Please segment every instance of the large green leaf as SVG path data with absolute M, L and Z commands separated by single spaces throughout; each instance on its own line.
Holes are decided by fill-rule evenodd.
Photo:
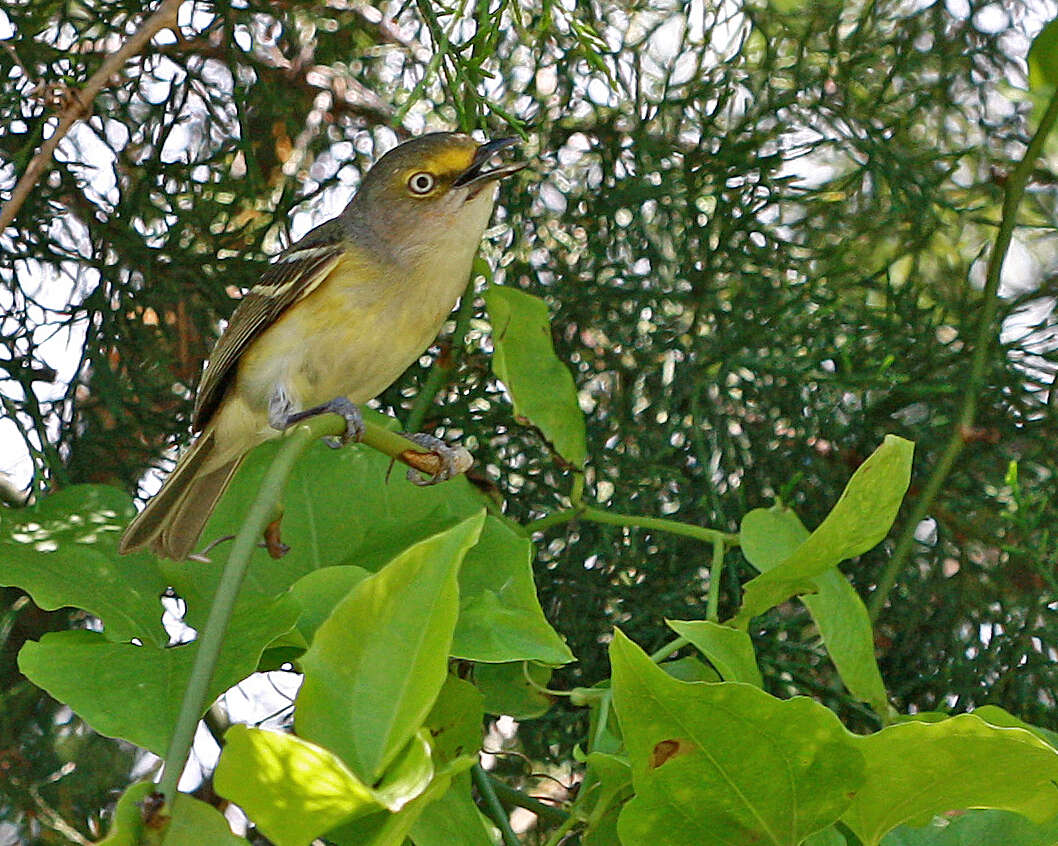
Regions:
M 622 810 L 618 829 L 624 843 L 651 843 L 660 846 L 699 846 L 716 843 L 800 844 L 807 836 L 830 825 L 843 813 L 863 781 L 863 758 L 833 712 L 805 697 L 781 701 L 750 685 L 738 683 L 684 683 L 671 678 L 618 630 L 609 649 L 613 671 L 613 699 L 630 759 L 636 796 Z
M 47 496 L 33 506 L 20 509 L 0 509 L 0 585 L 16 586 L 26 591 L 39 607 L 49 610 L 70 606 L 83 609 L 103 620 L 105 637 L 114 641 L 129 641 L 135 638 L 162 646 L 168 638 L 161 624 L 162 608 L 159 598 L 168 585 L 151 555 L 119 556 L 116 550 L 118 538 L 134 509 L 127 493 L 105 485 L 76 485 Z
M 298 734 L 336 752 L 364 782 L 372 785 L 424 722 L 445 680 L 449 653 L 458 614 L 458 571 L 468 549 L 477 541 L 485 518 L 482 512 L 405 550 L 379 572 L 358 583 L 317 630 L 312 645 L 300 661 L 306 677 L 297 699 L 295 718 Z
M 710 662 L 724 681 L 744 682 L 759 687 L 763 687 L 762 677 L 756 662 L 756 656 L 749 636 L 743 631 L 709 621 L 681 621 L 669 620 L 666 624 L 680 635 L 688 639 Z
M 866 782 L 842 818 L 867 846 L 878 844 L 886 833 L 902 823 L 926 821 L 935 814 L 969 808 L 989 808 L 1018 812 L 1039 823 L 1058 815 L 1058 751 L 1025 729 L 996 727 L 969 713 L 939 722 L 908 722 L 888 727 L 877 733 L 856 738 L 856 743 L 866 760 Z
M 294 735 L 235 725 L 225 735 L 225 744 L 214 777 L 214 786 L 219 794 L 239 805 L 262 832 L 278 846 L 303 846 L 329 830 L 356 817 L 384 809 L 369 789 L 330 751 Z
M 290 587 L 304 612 L 297 628 L 306 642 L 364 571 L 376 571 L 407 548 L 482 511 L 484 497 L 464 479 L 454 479 L 442 485 L 422 487 L 409 483 L 400 472 L 391 472 L 389 459 L 359 445 L 333 450 L 320 443 L 310 448 L 297 462 L 284 496 L 283 539 L 292 549 L 283 559 L 273 560 L 262 550 L 254 554 L 239 604 L 280 594 Z M 568 649 L 544 618 L 537 599 L 532 574 L 533 544 L 492 516 L 481 536 L 482 550 L 472 549 L 460 574 L 461 613 L 453 651 L 461 657 L 480 661 L 536 660 L 557 665 L 573 660 Z M 236 532 L 278 445 L 266 444 L 251 452 L 202 537 L 213 538 Z M 212 553 L 213 561 L 163 562 L 165 575 L 188 605 L 186 617 L 192 626 L 203 623 L 227 553 L 223 544 Z M 356 566 L 356 570 L 332 570 L 336 566 Z
M 875 658 L 873 631 L 867 609 L 857 593 L 838 569 L 834 567 L 812 579 L 817 592 L 800 596 L 816 623 L 828 652 L 849 692 L 858 699 L 868 702 L 878 715 L 885 715 L 889 709 L 886 690 Z M 809 538 L 809 533 L 791 509 L 778 506 L 772 508 L 752 510 L 743 517 L 740 532 L 740 543 L 744 556 L 761 572 L 771 571 L 788 559 Z
M 574 467 L 583 467 L 587 454 L 584 418 L 579 406 L 575 384 L 568 368 L 554 353 L 547 304 L 542 300 L 519 290 L 493 285 L 484 294 L 492 327 L 493 351 L 493 370 L 512 396 L 515 415 L 534 424 L 558 454 Z
M 534 546 L 531 541 L 513 530 L 497 518 L 490 516 L 486 521 L 479 542 L 468 552 L 460 574 L 460 613 L 452 648 L 453 656 L 481 662 L 502 662 L 528 660 L 554 665 L 569 663 L 575 658 L 563 641 L 546 620 L 537 598 L 532 569 Z
M 28 641 L 19 653 L 19 666 L 23 674 L 58 700 L 68 705 L 100 734 L 124 739 L 164 756 L 198 647 L 196 642 L 171 648 L 112 643 L 97 632 L 77 630 L 45 634 L 39 642 Z M 226 690 L 255 671 L 265 646 L 294 625 L 298 610 L 287 598 L 241 608 L 230 624 L 208 692 L 208 704 Z
M 888 434 L 882 445 L 856 470 L 835 506 L 817 529 L 808 536 L 787 559 L 746 584 L 742 607 L 735 618 L 734 624 L 745 628 L 751 619 L 793 595 L 816 589 L 811 580 L 843 561 L 867 551 L 884 539 L 892 525 L 903 497 L 909 485 L 913 445 L 910 441 Z

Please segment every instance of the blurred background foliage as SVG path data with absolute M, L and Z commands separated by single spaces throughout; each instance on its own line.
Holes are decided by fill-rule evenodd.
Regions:
M 658 2 L 463 0 L 388 3 L 188 0 L 181 9 L 179 38 L 166 30 L 95 101 L 0 241 L 0 439 L 7 506 L 75 482 L 106 482 L 137 491 L 186 439 L 196 377 L 223 320 L 275 250 L 342 208 L 370 161 L 404 137 L 430 129 L 482 130 L 489 136 L 520 134 L 534 167 L 505 185 L 496 227 L 484 249 L 495 281 L 548 298 L 559 355 L 571 364 L 589 424 L 589 494 L 610 509 L 735 531 L 744 512 L 780 499 L 816 526 L 857 464 L 891 431 L 917 442 L 914 501 L 954 426 L 981 315 L 984 268 L 999 218 L 1005 178 L 1031 135 L 1031 103 L 1024 94 L 1027 45 L 1054 10 L 1048 3 L 910 0 Z M 1055 177 L 1048 162 L 1034 173 L 1007 268 L 976 424 L 878 619 L 877 644 L 884 677 L 900 710 L 966 709 L 989 702 L 1054 729 L 1058 514 Z M 703 618 L 709 551 L 685 537 L 585 523 L 552 526 L 540 540 L 537 579 L 544 608 L 580 661 L 555 676 L 553 687 L 591 684 L 608 675 L 604 650 L 614 623 L 650 651 L 668 639 L 662 618 Z M 84 621 L 38 611 L 17 590 L 0 596 L 0 835 L 67 843 L 64 818 L 88 835 L 97 812 L 126 781 L 135 751 L 99 738 L 18 676 L 13 657 L 24 638 Z M 8 0 L 0 13 L 0 187 L 7 195 L 68 97 L 142 21 L 142 3 L 129 0 Z M 427 357 L 381 398 L 381 407 L 406 420 L 419 403 L 425 429 L 463 438 L 514 517 L 525 522 L 567 505 L 571 478 L 535 432 L 516 423 L 489 369 L 489 330 L 478 298 L 463 341 L 446 351 L 441 391 L 419 396 L 433 362 Z M 811 692 L 856 730 L 875 728 L 873 715 L 845 694 L 801 605 L 790 603 L 758 620 L 754 635 L 771 692 Z M 558 765 L 585 731 L 583 712 L 559 704 L 519 733 L 531 756 Z M 867 597 L 894 546 L 887 542 L 845 569 Z M 729 609 L 750 569 L 735 549 L 728 556 L 722 604 Z

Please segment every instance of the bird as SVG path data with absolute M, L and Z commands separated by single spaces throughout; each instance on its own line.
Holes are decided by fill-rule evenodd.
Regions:
M 359 188 L 343 211 L 279 253 L 238 305 L 210 355 L 198 388 L 191 422 L 195 438 L 157 492 L 127 527 L 118 546 L 121 554 L 147 548 L 159 556 L 182 561 L 192 553 L 211 513 L 249 451 L 309 415 L 335 411 L 347 419 L 347 439 L 356 439 L 362 429 L 356 404 L 368 401 L 392 384 L 431 344 L 467 284 L 474 258 L 493 211 L 499 181 L 527 166 L 521 161 L 493 164 L 496 154 L 517 142 L 511 137 L 481 143 L 465 133 L 435 132 L 408 139 L 383 155 L 365 174 Z

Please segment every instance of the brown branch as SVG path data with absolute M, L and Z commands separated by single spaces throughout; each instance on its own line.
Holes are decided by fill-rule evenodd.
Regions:
M 71 129 L 88 111 L 95 98 L 115 74 L 119 72 L 127 61 L 141 52 L 157 32 L 166 28 L 176 29 L 178 10 L 184 0 L 163 0 L 156 11 L 116 52 L 109 56 L 79 91 L 71 90 L 59 122 L 52 135 L 45 141 L 29 163 L 0 214 L 0 231 L 4 230 L 15 218 L 22 205 L 50 163 L 58 145 Z

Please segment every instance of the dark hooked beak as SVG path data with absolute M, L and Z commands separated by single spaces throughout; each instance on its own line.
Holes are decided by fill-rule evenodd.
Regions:
M 528 163 L 523 161 L 518 161 L 507 164 L 502 164 L 491 169 L 485 169 L 489 162 L 495 154 L 504 149 L 518 143 L 518 138 L 503 138 L 481 144 L 476 151 L 471 166 L 458 177 L 452 184 L 456 187 L 471 187 L 469 198 L 477 195 L 482 188 L 498 180 L 506 177 L 526 167 Z

